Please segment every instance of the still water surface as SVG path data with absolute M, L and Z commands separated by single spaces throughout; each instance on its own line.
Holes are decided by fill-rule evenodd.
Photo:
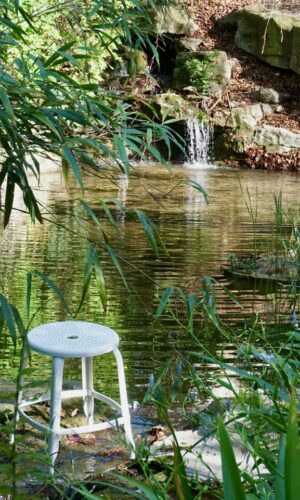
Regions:
M 109 258 L 104 253 L 102 259 L 108 292 L 108 310 L 105 318 L 99 300 L 97 286 L 93 283 L 80 316 L 90 321 L 105 322 L 121 335 L 121 348 L 125 359 L 130 400 L 140 399 L 146 390 L 150 374 L 157 372 L 164 361 L 192 348 L 189 338 L 169 320 L 158 323 L 153 316 L 159 296 L 167 286 L 176 285 L 197 291 L 203 276 L 214 276 L 236 293 L 244 308 L 242 312 L 221 294 L 219 304 L 221 315 L 231 322 L 241 322 L 248 313 L 259 311 L 265 318 L 272 312 L 274 297 L 259 288 L 253 291 L 253 283 L 227 282 L 221 271 L 229 253 L 244 255 L 252 252 L 254 247 L 254 235 L 245 201 L 248 191 L 259 222 L 257 228 L 259 251 L 268 250 L 273 237 L 274 196 L 282 192 L 284 207 L 299 208 L 299 176 L 292 174 L 216 168 L 192 170 L 175 166 L 171 173 L 158 165 L 136 166 L 129 183 L 119 174 L 103 173 L 97 177 L 88 175 L 84 194 L 72 183 L 64 185 L 59 172 L 47 174 L 42 186 L 37 192 L 47 214 L 45 224 L 31 224 L 26 216 L 20 212 L 14 214 L 8 228 L 0 233 L 0 283 L 6 294 L 25 313 L 26 272 L 37 270 L 51 277 L 60 287 L 74 310 L 80 299 L 83 277 L 83 265 L 88 237 L 101 248 L 101 230 L 90 222 L 80 203 L 82 198 L 89 202 L 99 216 L 103 228 L 122 261 L 130 289 L 129 294 Z M 147 212 L 158 226 L 170 256 L 154 256 L 141 226 L 117 210 L 113 214 L 120 228 L 119 234 L 112 229 L 99 205 L 100 200 L 106 201 L 116 198 L 128 208 L 138 208 Z M 33 324 L 65 319 L 65 312 L 44 283 L 36 279 L 32 299 L 32 311 L 39 309 Z M 0 340 L 1 357 L 0 366 L 0 380 L 10 380 L 16 375 L 17 363 L 9 338 L 3 336 Z M 116 392 L 116 377 L 112 358 L 108 356 L 106 360 L 97 358 L 95 372 L 97 386 Z M 47 379 L 50 372 L 49 359 L 33 354 L 32 365 L 36 369 L 32 376 L 39 382 Z M 66 368 L 66 379 L 80 380 L 78 360 L 68 360 Z M 185 182 L 191 179 L 201 184 L 210 197 L 207 205 L 199 192 Z M 214 338 L 205 340 L 220 348 L 223 340 Z

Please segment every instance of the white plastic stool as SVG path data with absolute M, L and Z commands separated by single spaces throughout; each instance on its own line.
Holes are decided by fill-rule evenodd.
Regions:
M 70 435 L 100 431 L 118 425 L 123 425 L 127 440 L 131 447 L 131 458 L 136 457 L 134 452 L 135 446 L 131 426 L 122 356 L 118 348 L 119 337 L 113 330 L 103 325 L 80 321 L 67 321 L 44 324 L 35 328 L 28 333 L 28 342 L 32 350 L 52 357 L 51 392 L 33 400 L 22 400 L 22 390 L 19 395 L 18 412 L 25 420 L 38 429 L 49 434 L 48 447 L 51 463 L 50 471 L 53 472 L 53 467 L 58 453 L 60 437 L 64 435 Z M 93 356 L 105 354 L 113 351 L 117 363 L 120 398 L 120 404 L 108 397 L 94 390 L 93 385 Z M 60 428 L 61 400 L 76 397 L 83 397 L 84 412 L 87 418 L 87 425 L 70 428 Z M 82 358 L 82 390 L 62 390 L 64 362 L 65 358 Z M 94 399 L 102 401 L 121 413 L 121 417 L 106 422 L 94 423 Z M 25 408 L 50 400 L 50 418 L 48 427 L 36 421 L 26 414 Z M 22 368 L 26 367 L 26 353 L 22 360 Z

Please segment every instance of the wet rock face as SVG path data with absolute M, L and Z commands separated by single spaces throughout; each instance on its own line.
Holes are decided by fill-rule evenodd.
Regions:
M 273 11 L 270 9 L 254 6 L 256 7 L 249 7 L 240 12 L 238 18 L 238 27 L 235 40 L 238 47 L 252 54 L 271 65 L 285 69 L 290 69 L 300 75 L 300 15 L 293 14 L 282 11 Z

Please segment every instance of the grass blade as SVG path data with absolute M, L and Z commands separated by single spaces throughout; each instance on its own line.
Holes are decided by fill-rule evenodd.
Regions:
M 219 415 L 218 420 L 218 430 L 220 445 L 222 464 L 222 468 L 224 491 L 224 500 L 246 500 L 244 490 L 241 481 L 239 472 L 230 440 L 221 417 Z
M 285 469 L 285 495 L 288 500 L 299 500 L 300 484 L 300 457 L 299 442 L 298 429 L 297 414 L 294 401 L 292 399 L 290 407 L 290 415 L 287 428 L 284 471 Z
M 180 449 L 177 443 L 173 442 L 174 458 L 174 471 L 173 473 L 175 490 L 178 500 L 190 500 L 194 498 L 191 492 L 188 481 L 185 468 L 184 462 L 181 453 Z

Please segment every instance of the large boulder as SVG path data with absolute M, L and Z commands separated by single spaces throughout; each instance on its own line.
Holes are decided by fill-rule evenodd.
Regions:
M 158 6 L 155 12 L 153 12 L 153 28 L 158 35 L 168 34 L 171 35 L 185 35 L 190 36 L 197 29 L 197 25 L 193 22 L 190 15 L 186 10 L 181 7 L 173 5 L 168 6 Z
M 176 62 L 173 77 L 173 86 L 177 89 L 183 89 L 187 87 L 194 87 L 203 94 L 215 94 L 222 91 L 229 84 L 231 77 L 231 72 L 232 66 L 224 51 L 214 51 L 190 52 L 179 53 L 176 58 Z
M 266 62 L 274 66 L 286 69 L 290 69 L 300 75 L 300 15 L 282 11 L 275 11 L 262 7 L 254 6 L 246 8 L 239 13 L 238 20 L 238 27 L 235 40 L 238 47 Z
M 252 141 L 252 145 L 258 146 L 263 148 L 265 152 L 271 153 L 278 152 L 282 153 L 289 152 L 295 152 L 300 151 L 300 134 L 295 133 L 288 130 L 284 128 L 280 128 L 272 126 L 265 125 L 263 126 L 258 126 L 255 128 L 253 137 Z

